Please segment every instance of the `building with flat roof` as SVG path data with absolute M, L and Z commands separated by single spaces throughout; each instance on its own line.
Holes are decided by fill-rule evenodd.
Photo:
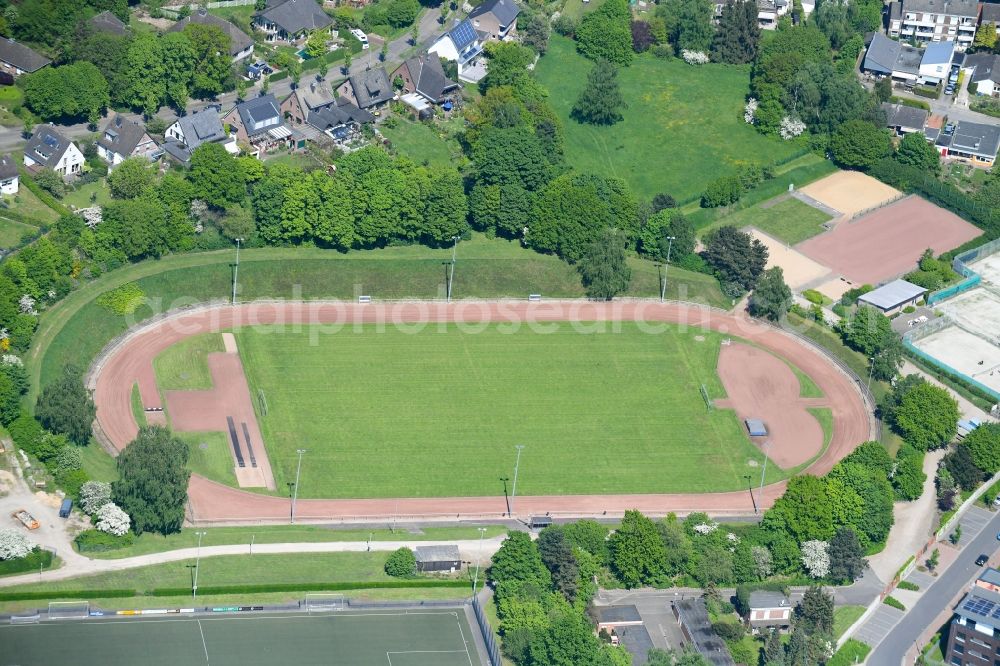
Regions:
M 790 627 L 792 606 L 788 598 L 783 593 L 763 590 L 751 592 L 749 599 L 749 610 L 747 616 L 747 624 L 753 633 L 757 633 L 762 629 L 766 630 L 776 628 L 780 631 L 785 631 Z
M 886 315 L 896 314 L 908 306 L 914 306 L 926 294 L 927 289 L 898 278 L 863 295 L 858 298 L 859 304 L 869 305 L 878 309 Z
M 1000 126 L 963 121 L 959 121 L 951 133 L 942 132 L 938 137 L 935 145 L 943 157 L 968 163 L 974 166 L 986 168 L 992 167 L 995 161 L 1000 143 Z
M 461 560 L 458 545 L 433 545 L 431 546 L 420 546 L 415 548 L 416 566 L 418 572 L 454 572 L 461 569 Z
M 948 641 L 944 656 L 945 662 L 957 666 L 980 666 L 984 664 L 992 664 L 996 655 L 1000 654 L 1000 593 L 974 584 L 956 608 L 950 624 Z
M 699 598 L 672 603 L 672 610 L 684 637 L 695 649 L 700 654 L 714 666 L 736 666 L 726 644 L 713 630 L 704 601 Z
M 1000 571 L 991 567 L 987 567 L 975 582 L 974 586 L 989 590 L 993 592 L 1000 593 Z
M 898 10 L 890 6 L 889 17 L 888 36 L 923 43 L 939 42 L 950 40 L 956 42 L 957 48 L 963 50 L 971 44 L 974 38 L 979 16 L 979 5 L 977 0 L 900 0 Z

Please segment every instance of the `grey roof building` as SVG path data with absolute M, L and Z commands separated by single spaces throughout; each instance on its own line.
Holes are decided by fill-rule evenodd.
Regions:
M 990 3 L 988 2 L 981 5 L 980 14 L 980 24 L 988 23 L 992 23 L 996 24 L 1000 23 L 1000 3 Z
M 648 661 L 648 654 L 651 649 L 655 647 L 645 626 L 640 625 L 638 626 L 628 626 L 616 627 L 615 633 L 619 638 L 620 644 L 632 655 L 632 666 L 644 666 Z
M 253 40 L 233 23 L 215 15 L 208 13 L 206 9 L 201 8 L 189 16 L 178 21 L 167 30 L 168 33 L 182 31 L 187 25 L 194 24 L 204 25 L 218 28 L 230 38 L 230 56 L 236 59 L 242 58 L 252 52 Z
M 875 33 L 869 46 L 863 62 L 862 69 L 879 74 L 901 78 L 916 78 L 919 74 L 922 52 L 918 49 L 891 39 L 880 33 Z
M 336 100 L 310 110 L 307 119 L 308 124 L 323 132 L 352 123 L 362 124 L 374 122 L 374 116 L 367 111 L 359 108 L 346 98 L 341 97 Z
M 5 63 L 8 70 L 12 70 L 15 75 L 22 73 L 31 73 L 51 63 L 49 59 L 36 52 L 30 48 L 9 38 L 0 38 L 0 62 Z
M 926 294 L 927 289 L 901 279 L 897 279 L 858 297 L 859 303 L 863 303 L 874 307 L 884 312 L 892 312 L 914 303 Z
M 461 569 L 461 561 L 458 545 L 435 545 L 433 546 L 420 546 L 415 549 L 415 554 L 417 571 L 423 572 L 446 571 L 455 571 Z
M 9 154 L 0 155 L 0 180 L 3 180 L 19 176 L 18 164 Z
M 394 74 L 403 76 L 407 89 L 411 89 L 429 101 L 436 104 L 442 102 L 446 93 L 457 88 L 458 83 L 447 78 L 441 64 L 440 58 L 437 54 L 425 53 L 406 60 Z
M 157 156 L 158 146 L 147 133 L 144 126 L 117 113 L 107 124 L 97 142 L 99 155 L 114 166 L 130 156 L 144 156 L 151 159 Z
M 615 606 L 599 607 L 597 610 L 599 625 L 641 624 L 642 620 L 637 608 L 632 604 L 627 606 Z
M 363 110 L 390 101 L 394 96 L 392 85 L 384 68 L 379 67 L 351 75 L 349 81 L 357 106 Z
M 991 663 L 1000 646 L 1000 593 L 974 585 L 955 609 L 949 629 L 948 643 L 944 655 L 945 662 L 951 664 Z
M 65 176 L 75 173 L 80 169 L 71 166 L 67 169 L 62 168 L 62 161 L 65 155 L 76 165 L 83 165 L 83 156 L 73 142 L 61 134 L 50 124 L 43 124 L 35 127 L 31 136 L 24 148 L 25 166 L 32 168 L 44 167 L 53 169 Z
M 516 19 L 519 14 L 520 10 L 514 0 L 487 0 L 475 8 L 468 15 L 469 19 L 474 19 L 489 13 L 493 14 L 502 25 L 509 25 Z
M 881 108 L 886 114 L 886 125 L 900 134 L 923 131 L 929 114 L 926 110 L 898 104 L 882 103 Z
M 262 26 L 273 25 L 285 34 L 284 39 L 315 30 L 330 27 L 333 21 L 314 0 L 268 0 L 266 8 L 255 16 L 255 23 Z
M 269 128 L 281 124 L 281 117 L 279 105 L 273 94 L 269 94 L 246 101 L 237 106 L 238 113 L 248 135 L 252 136 L 264 132 Z
M 714 666 L 736 666 L 724 641 L 714 632 L 703 600 L 699 598 L 673 603 L 673 611 L 687 640 L 694 645 L 695 649 Z
M 952 134 L 942 134 L 938 137 L 937 145 L 947 149 L 946 155 L 956 157 L 970 159 L 983 164 L 990 165 L 995 161 L 1000 143 L 1000 127 L 993 125 L 960 121 Z
M 108 33 L 120 36 L 125 36 L 129 34 L 129 27 L 115 15 L 109 11 L 102 11 L 87 21 L 88 27 L 95 31 Z
M 209 106 L 200 111 L 183 116 L 168 128 L 165 135 L 185 145 L 188 150 L 192 151 L 202 144 L 221 141 L 228 139 L 219 114 L 220 110 L 218 106 Z
M 904 0 L 903 11 L 912 12 L 930 13 L 970 17 L 978 17 L 978 0 Z

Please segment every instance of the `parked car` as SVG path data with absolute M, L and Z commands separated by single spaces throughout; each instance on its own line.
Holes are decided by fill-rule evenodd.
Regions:
M 983 566 L 988 562 L 989 558 L 987 554 L 982 554 L 975 560 L 976 566 Z
M 367 35 L 361 30 L 353 27 L 350 31 L 353 36 L 361 43 L 363 49 L 369 49 L 370 45 Z
M 949 95 L 949 96 L 954 94 L 955 90 L 954 86 L 950 85 L 948 85 L 944 90 L 945 95 Z

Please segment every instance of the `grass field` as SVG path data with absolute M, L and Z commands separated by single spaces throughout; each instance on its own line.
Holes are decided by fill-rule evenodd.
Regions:
M 853 605 L 837 607 L 834 611 L 834 626 L 833 635 L 838 638 L 856 621 L 859 619 L 866 609 L 864 606 L 854 606 Z
M 275 335 L 244 328 L 236 332 L 252 395 L 263 389 L 269 413 L 259 418 L 278 488 L 295 475 L 295 449 L 306 445 L 299 497 L 471 496 L 504 492 L 499 477 L 509 474 L 514 463 L 514 444 L 525 444 L 517 490 L 522 494 L 700 492 L 739 489 L 749 461 L 763 462 L 731 410 L 707 410 L 698 388 L 703 383 L 713 398 L 725 396 L 715 370 L 721 337 L 713 332 L 673 329 L 657 335 L 644 333 L 636 324 L 622 323 L 618 332 L 579 334 L 567 323 L 548 335 L 502 325 L 467 333 L 453 325 L 376 329 L 372 325 L 322 336 L 313 345 L 308 332 Z M 783 479 L 783 471 L 770 464 L 768 481 Z M 582 463 L 591 471 L 578 474 Z
M 550 101 L 563 122 L 567 163 L 582 171 L 623 178 L 638 196 L 646 200 L 663 191 L 681 200 L 700 195 L 710 180 L 736 172 L 740 165 L 752 160 L 768 165 L 791 158 L 800 148 L 790 143 L 762 136 L 743 121 L 743 109 L 749 88 L 749 68 L 715 64 L 693 67 L 678 59 L 661 59 L 649 54 L 637 55 L 630 67 L 620 69 L 619 82 L 628 105 L 622 121 L 611 126 L 584 125 L 570 118 L 570 112 L 586 81 L 593 63 L 577 53 L 574 43 L 567 38 L 552 34 L 547 52 L 535 68 L 538 79 L 550 91 Z
M 9 201 L 12 209 L 17 211 L 21 214 L 43 223 L 50 223 L 56 221 L 59 217 L 57 213 L 44 203 L 22 183 L 17 194 L 13 196 L 13 201 Z
M 462 159 L 462 151 L 457 142 L 445 140 L 439 136 L 436 130 L 423 123 L 415 122 L 400 118 L 396 127 L 390 129 L 385 126 L 380 127 L 380 132 L 391 141 L 394 149 L 419 164 L 427 163 L 433 166 L 449 167 Z
M 77 186 L 74 190 L 67 192 L 61 202 L 68 206 L 74 206 L 78 208 L 84 208 L 96 205 L 105 205 L 111 201 L 111 195 L 104 179 L 98 181 Z M 91 201 L 91 195 L 96 195 L 95 201 Z
M 207 363 L 207 354 L 214 352 L 224 352 L 224 347 L 221 334 L 211 333 L 191 337 L 165 350 L 153 360 L 158 387 L 162 390 L 204 390 L 213 387 Z
M 39 232 L 38 228 L 33 226 L 16 221 L 0 217 L 0 249 L 8 249 L 16 247 L 25 234 L 34 234 Z
M 106 274 L 78 290 L 42 314 L 32 347 L 26 359 L 32 382 L 29 400 L 33 401 L 41 384 L 56 377 L 66 363 L 86 368 L 108 342 L 126 330 L 129 319 L 113 315 L 93 302 L 99 295 L 122 284 L 135 280 L 149 298 L 159 299 L 160 311 L 194 302 L 228 298 L 230 292 L 232 251 L 177 255 L 134 265 Z M 305 299 L 328 298 L 353 299 L 359 292 L 381 298 L 438 298 L 443 295 L 444 283 L 441 262 L 451 258 L 451 249 L 433 250 L 419 245 L 343 253 L 306 248 L 249 249 L 241 253 L 240 287 L 242 299 L 277 297 Z M 460 243 L 454 290 L 455 298 L 511 296 L 522 297 L 534 291 L 548 297 L 579 297 L 584 294 L 577 271 L 559 259 L 520 248 L 516 243 L 474 235 L 472 240 Z M 713 277 L 671 268 L 667 296 L 724 307 L 730 306 Z M 656 269 L 652 262 L 633 260 L 634 275 L 630 295 L 654 296 L 658 293 Z M 130 319 L 139 322 L 154 314 L 150 306 L 144 304 Z
M 209 479 L 231 486 L 237 485 L 234 469 L 234 462 L 229 448 L 230 444 L 226 433 L 220 432 L 183 432 L 175 431 L 176 435 L 188 444 L 189 454 L 188 467 L 194 472 L 202 475 Z
M 821 225 L 831 219 L 829 215 L 794 198 L 790 197 L 776 202 L 764 202 L 752 207 L 737 211 L 730 215 L 720 218 L 700 230 L 701 236 L 712 229 L 727 225 L 739 228 L 752 226 L 790 245 L 794 245 L 825 231 Z
M 352 611 L 310 615 L 234 615 L 187 618 L 128 620 L 105 619 L 0 628 L 5 663 L 60 664 L 117 666 L 137 663 L 137 651 L 141 651 L 142 665 L 271 666 L 276 663 L 299 664 L 343 663 L 358 666 L 469 666 L 480 661 L 463 609 L 442 609 L 428 610 L 362 612 Z

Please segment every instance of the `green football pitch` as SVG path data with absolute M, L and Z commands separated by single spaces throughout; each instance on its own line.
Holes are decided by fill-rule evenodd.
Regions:
M 461 610 L 378 612 L 339 612 L 321 615 L 235 616 L 154 620 L 94 619 L 0 626 L 0 663 L 22 666 L 52 666 L 59 663 L 77 666 L 120 666 L 138 664 L 146 666 L 273 666 L 277 664 L 350 664 L 354 666 L 477 666 L 481 663 L 467 619 Z
M 722 336 L 702 329 L 670 327 L 651 334 L 635 323 L 572 325 L 563 321 L 542 332 L 500 324 L 476 328 L 448 324 L 402 327 L 367 325 L 326 334 L 246 328 L 237 331 L 239 347 L 279 489 L 295 479 L 296 449 L 304 448 L 299 497 L 417 497 L 503 495 L 502 477 L 513 475 L 516 444 L 524 445 L 516 489 L 519 495 L 696 492 L 731 490 L 745 487 L 744 474 L 759 473 L 763 458 L 747 437 L 733 410 L 708 409 L 700 387 L 713 399 L 725 396 L 716 368 Z M 768 464 L 768 482 L 784 479 L 785 471 Z

